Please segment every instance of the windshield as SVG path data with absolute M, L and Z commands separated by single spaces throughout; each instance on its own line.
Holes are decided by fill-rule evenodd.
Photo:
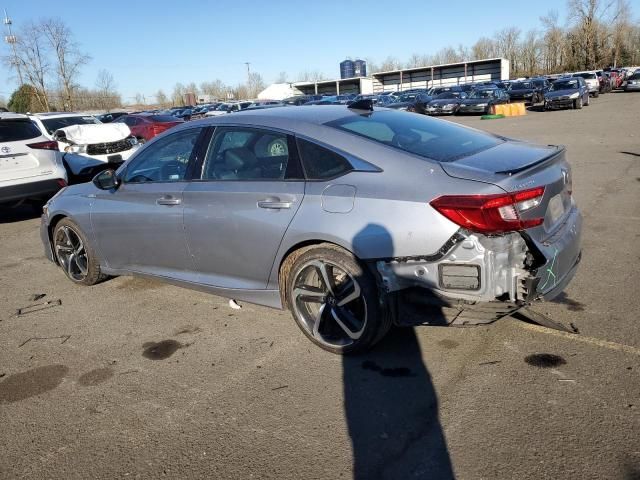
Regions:
M 629 77 L 629 80 L 639 80 L 640 78 L 640 73 L 634 73 L 633 75 Z
M 450 92 L 445 92 L 441 93 L 436 96 L 435 95 L 435 99 L 445 99 L 458 98 L 461 96 L 461 92 L 453 91 L 448 91 Z
M 504 142 L 498 137 L 451 123 L 420 115 L 409 115 L 392 110 L 376 111 L 369 116 L 352 115 L 329 122 L 325 125 L 361 136 L 382 144 L 426 158 L 442 162 L 448 162 L 495 146 Z
M 222 104 L 216 108 L 216 110 L 221 111 L 227 111 L 231 110 L 233 105 L 229 104 Z
M 513 83 L 512 83 L 510 88 L 513 90 L 526 89 L 532 89 L 533 87 L 531 83 L 529 82 L 515 82 Z
M 576 80 L 556 80 L 552 85 L 550 90 L 554 91 L 572 89 L 578 89 L 580 83 Z
M 44 119 L 42 117 L 41 120 L 48 133 L 51 134 L 57 130 L 63 128 L 70 126 L 77 125 L 100 124 L 101 122 L 94 117 L 90 116 L 73 116 L 69 117 L 64 117 Z
M 417 98 L 417 94 L 404 94 L 399 97 L 399 102 L 410 102 Z
M 579 76 L 585 79 L 594 79 L 596 78 L 596 74 L 594 73 L 578 73 L 573 75 L 574 77 L 578 77 Z
M 493 98 L 495 95 L 495 90 L 476 90 L 471 93 L 468 98 L 474 99 Z

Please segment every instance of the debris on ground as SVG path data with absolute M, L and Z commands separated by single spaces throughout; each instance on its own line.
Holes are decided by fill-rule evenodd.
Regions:
M 229 303 L 230 308 L 238 310 L 242 308 L 242 306 L 238 304 L 236 300 L 230 298 Z
M 31 341 L 46 340 L 55 339 L 59 339 L 63 340 L 59 344 L 63 344 L 68 341 L 71 337 L 71 335 L 60 335 L 62 336 L 50 337 L 32 337 L 26 340 L 21 344 L 20 343 L 19 348 L 22 347 Z
M 37 294 L 33 294 L 29 297 L 29 301 L 33 302 L 36 301 L 40 300 L 46 296 L 46 294 L 44 293 L 35 293 Z
M 61 299 L 56 299 L 58 300 L 53 300 L 31 305 L 17 309 L 16 314 L 17 316 L 21 316 L 51 308 L 62 305 Z

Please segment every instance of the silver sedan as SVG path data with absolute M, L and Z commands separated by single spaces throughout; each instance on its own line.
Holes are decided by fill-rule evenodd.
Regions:
M 459 312 L 442 323 L 460 324 L 486 321 L 487 312 L 508 312 L 541 298 L 554 298 L 573 277 L 581 256 L 581 216 L 572 197 L 571 170 L 561 146 L 539 146 L 511 140 L 429 117 L 374 107 L 366 100 L 349 106 L 273 108 L 190 122 L 149 142 L 116 171 L 106 170 L 89 183 L 67 187 L 46 204 L 40 231 L 47 255 L 75 283 L 88 286 L 114 275 L 141 275 L 243 301 L 290 310 L 301 331 L 318 346 L 339 354 L 364 350 L 379 341 L 393 324 L 407 323 L 406 307 L 417 304 Z M 427 316 L 423 323 L 440 323 Z

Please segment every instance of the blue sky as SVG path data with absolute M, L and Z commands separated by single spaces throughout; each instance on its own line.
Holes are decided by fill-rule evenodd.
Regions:
M 251 69 L 261 74 L 266 83 L 272 83 L 280 71 L 286 71 L 291 81 L 303 70 L 318 70 L 333 79 L 339 76 L 339 62 L 346 57 L 370 57 L 379 61 L 392 54 L 405 62 L 413 53 L 433 53 L 445 46 L 472 45 L 479 36 L 490 36 L 505 26 L 516 26 L 525 31 L 539 26 L 538 16 L 552 9 L 558 10 L 562 18 L 564 7 L 563 0 L 536 0 L 534 9 L 523 8 L 517 0 L 499 1 L 458 0 L 454 2 L 407 0 L 384 7 L 373 1 L 326 0 L 317 2 L 270 1 L 120 0 L 96 1 L 0 0 L 0 8 L 6 8 L 17 30 L 22 23 L 44 17 L 61 17 L 71 28 L 82 49 L 93 58 L 83 69 L 80 83 L 93 88 L 98 70 L 105 68 L 113 74 L 126 102 L 138 92 L 150 97 L 159 87 L 169 94 L 175 83 L 211 81 L 217 78 L 233 86 L 246 78 L 246 62 L 251 62 Z M 16 85 L 5 65 L 0 69 L 0 95 L 7 98 Z M 7 46 L 2 44 L 2 55 L 8 54 Z

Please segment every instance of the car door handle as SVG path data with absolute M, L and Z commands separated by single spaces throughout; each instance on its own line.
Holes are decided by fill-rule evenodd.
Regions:
M 169 206 L 182 204 L 181 203 L 181 199 L 177 198 L 167 197 L 162 197 L 156 200 L 156 205 L 165 205 Z
M 258 201 L 257 205 L 261 208 L 270 209 L 288 209 L 292 207 L 292 202 L 286 202 L 270 200 L 264 200 L 262 201 Z

